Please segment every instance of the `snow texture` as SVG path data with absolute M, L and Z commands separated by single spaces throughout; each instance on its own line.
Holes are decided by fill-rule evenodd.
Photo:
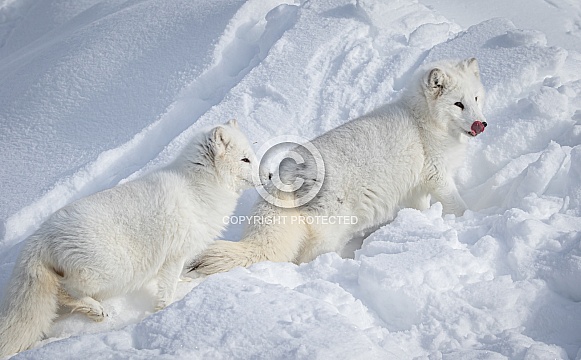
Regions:
M 257 149 L 269 139 L 283 134 L 312 138 L 395 98 L 421 64 L 440 59 L 477 56 L 487 94 L 487 131 L 470 141 L 468 160 L 457 176 L 460 191 L 471 209 L 463 217 L 443 216 L 438 202 L 424 212 L 403 208 L 394 221 L 371 234 L 349 257 L 326 253 L 308 264 L 267 263 L 178 284 L 177 301 L 162 311 L 153 314 L 153 283 L 137 292 L 103 301 L 112 318 L 97 324 L 78 314 L 61 314 L 44 341 L 14 359 L 142 358 L 182 359 L 581 359 L 581 6 L 577 0 L 476 1 L 460 3 L 452 0 L 328 0 L 306 1 L 260 0 L 131 0 L 3 0 L 0 4 L 0 294 L 2 296 L 22 243 L 53 212 L 72 201 L 142 175 L 171 161 L 197 130 L 236 117 Z M 243 195 L 236 214 L 249 216 L 256 194 L 252 189 Z M 238 241 L 243 227 L 231 225 L 224 237 Z

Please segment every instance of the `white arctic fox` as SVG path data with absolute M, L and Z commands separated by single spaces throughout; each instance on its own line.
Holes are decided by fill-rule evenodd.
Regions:
M 324 165 L 324 179 L 316 179 L 317 165 L 306 146 L 299 146 L 294 150 L 305 159 L 304 163 L 282 162 L 279 169 L 280 179 L 287 185 L 297 179 L 305 181 L 299 190 L 285 193 L 274 191 L 278 199 L 295 201 L 296 206 L 277 207 L 274 201 L 258 201 L 252 219 L 259 219 L 248 226 L 241 242 L 218 241 L 209 246 L 191 267 L 201 273 L 208 274 L 229 270 L 237 266 L 247 266 L 260 261 L 279 261 L 308 262 L 320 254 L 333 251 L 340 252 L 349 240 L 392 219 L 399 205 L 422 209 L 429 207 L 431 196 L 442 203 L 444 212 L 460 215 L 468 208 L 457 191 L 453 177 L 456 169 L 464 160 L 465 142 L 483 131 L 486 125 L 482 112 L 484 92 L 476 59 L 472 58 L 461 61 L 447 61 L 431 64 L 421 69 L 399 100 L 323 134 L 309 143 L 320 152 Z M 321 188 L 313 199 L 304 204 L 297 200 L 317 186 Z
M 256 163 L 254 152 L 236 122 L 232 120 L 207 132 L 199 133 L 171 165 L 136 180 L 128 182 L 79 200 L 57 211 L 26 241 L 18 259 L 0 311 L 0 357 L 27 349 L 31 346 L 48 330 L 60 304 L 82 312 L 98 322 L 107 316 L 98 300 L 137 289 L 154 278 L 158 285 L 156 309 L 161 309 L 171 302 L 185 262 L 199 254 L 224 228 L 224 217 L 233 214 L 241 190 L 251 186 Z

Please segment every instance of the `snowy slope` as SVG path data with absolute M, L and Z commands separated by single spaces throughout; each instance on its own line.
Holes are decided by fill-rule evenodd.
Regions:
M 146 173 L 170 161 L 198 129 L 236 117 L 257 148 L 273 136 L 295 134 L 309 139 L 395 98 L 421 63 L 446 58 L 477 56 L 488 95 L 485 111 L 489 125 L 484 134 L 472 140 L 468 160 L 458 175 L 460 190 L 472 210 L 462 217 L 442 216 L 439 203 L 424 212 L 404 208 L 393 223 L 373 233 L 349 259 L 329 253 L 303 265 L 263 263 L 179 285 L 179 299 L 166 310 L 153 314 L 152 287 L 103 302 L 112 317 L 104 323 L 93 323 L 79 314 L 62 314 L 39 346 L 15 357 L 31 359 L 78 358 L 190 358 L 423 359 L 581 359 L 581 53 L 581 6 L 574 0 L 502 2 L 475 1 L 460 5 L 453 1 L 320 0 L 307 2 L 271 0 L 234 1 L 6 0 L 0 3 L 0 114 L 0 289 L 4 289 L 22 241 L 51 213 L 71 201 Z M 244 195 L 237 213 L 248 214 L 256 194 L 251 190 Z M 241 227 L 232 226 L 224 236 L 239 240 Z

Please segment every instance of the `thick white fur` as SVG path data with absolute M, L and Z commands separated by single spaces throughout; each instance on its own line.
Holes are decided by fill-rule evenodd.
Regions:
M 260 261 L 279 261 L 308 262 L 320 254 L 333 251 L 340 252 L 349 240 L 392 219 L 400 205 L 426 210 L 430 203 L 430 196 L 443 204 L 444 213 L 462 215 L 467 207 L 458 192 L 453 177 L 456 169 L 464 160 L 465 146 L 474 120 L 485 121 L 482 112 L 484 90 L 480 80 L 477 60 L 472 58 L 461 61 L 447 61 L 431 64 L 419 70 L 409 87 L 398 100 L 328 132 L 313 140 L 312 144 L 321 152 L 325 166 L 324 184 L 317 196 L 306 204 L 294 209 L 278 208 L 262 200 L 257 204 L 253 215 L 266 218 L 286 217 L 287 221 L 276 221 L 250 224 L 241 242 L 215 241 L 191 267 L 201 273 L 208 274 L 230 270 L 237 266 L 247 266 Z M 309 190 L 309 180 L 314 178 L 314 163 L 302 146 L 295 150 L 305 156 L 307 166 L 281 165 L 281 177 L 290 181 L 297 176 L 307 180 L 302 188 L 292 195 L 297 197 Z M 356 216 L 357 224 L 335 225 L 290 223 L 290 216 Z M 465 109 L 457 106 L 460 101 Z
M 170 303 L 185 262 L 192 259 L 220 234 L 224 227 L 224 217 L 233 214 L 240 192 L 252 185 L 252 173 L 256 160 L 254 152 L 234 120 L 206 132 L 200 133 L 175 161 L 167 167 L 138 179 L 95 194 L 75 202 L 57 211 L 26 241 L 15 266 L 0 313 L 0 357 L 27 349 L 33 345 L 49 328 L 59 304 L 85 313 L 98 322 L 107 316 L 98 300 L 138 289 L 154 278 L 158 285 L 155 309 L 161 309 Z

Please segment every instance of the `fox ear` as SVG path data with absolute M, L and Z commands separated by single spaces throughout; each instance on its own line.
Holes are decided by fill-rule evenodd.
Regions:
M 463 67 L 467 70 L 471 71 L 477 78 L 480 78 L 480 73 L 477 59 L 473 57 L 463 60 L 461 63 Z
M 231 126 L 237 129 L 239 129 L 238 121 L 236 119 L 232 119 L 230 120 L 225 124 Z
M 211 142 L 217 155 L 220 155 L 224 153 L 229 144 L 230 140 L 228 136 L 227 132 L 225 128 L 221 126 L 216 126 L 211 132 Z
M 429 71 L 426 80 L 426 87 L 428 92 L 432 94 L 436 97 L 439 97 L 442 93 L 449 85 L 449 78 L 447 74 L 443 70 L 439 68 L 434 68 Z

